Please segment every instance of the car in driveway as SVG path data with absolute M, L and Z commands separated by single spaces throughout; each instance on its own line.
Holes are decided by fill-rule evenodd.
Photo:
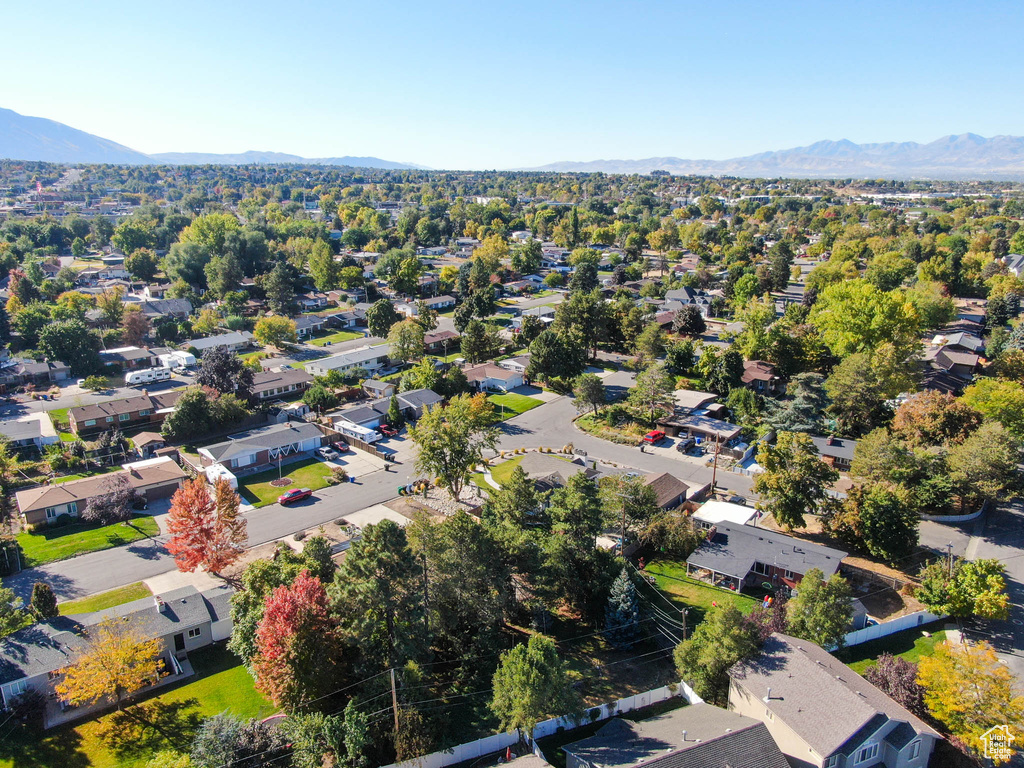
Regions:
M 385 424 L 381 424 L 376 430 L 386 437 L 396 437 L 398 434 L 398 430 L 389 425 Z
M 312 490 L 308 488 L 291 488 L 278 497 L 278 503 L 285 505 L 312 497 Z
M 658 430 L 653 430 L 644 435 L 643 442 L 649 444 L 656 444 L 665 439 L 665 432 Z
M 315 453 L 320 458 L 326 461 L 334 460 L 340 457 L 339 452 L 333 447 L 329 446 L 325 446 L 317 449 Z

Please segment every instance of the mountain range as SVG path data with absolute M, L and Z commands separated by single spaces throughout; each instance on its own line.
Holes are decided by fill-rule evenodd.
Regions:
M 235 154 L 189 153 L 165 153 L 148 155 L 117 143 L 48 119 L 21 115 L 11 110 L 0 108 L 0 158 L 61 163 L 157 164 L 210 164 L 229 165 L 252 164 L 285 164 L 332 165 L 388 169 L 418 169 L 422 166 L 385 160 L 379 158 L 347 156 L 322 158 L 306 158 L 285 153 L 251 151 Z
M 599 160 L 582 162 L 564 161 L 524 170 L 563 172 L 592 172 L 646 174 L 658 169 L 677 175 L 720 175 L 746 177 L 837 178 L 845 177 L 947 179 L 977 178 L 1015 180 L 1024 178 L 1024 137 L 998 136 L 987 138 L 971 133 L 946 136 L 929 143 L 893 142 L 857 144 L 845 139 L 837 141 L 825 140 L 806 146 L 723 160 L 689 160 L 676 157 L 656 157 L 637 160 Z
M 1024 137 L 1000 136 L 989 138 L 967 133 L 946 136 L 929 143 L 897 142 L 857 144 L 848 140 L 820 141 L 810 145 L 723 160 L 691 160 L 674 157 L 657 157 L 635 160 L 564 161 L 518 170 L 646 174 L 658 169 L 677 175 L 722 175 L 743 177 L 981 179 L 1024 180 Z M 25 116 L 0 107 L 0 158 L 67 163 L 154 164 L 287 164 L 329 165 L 389 169 L 423 169 L 427 167 L 372 157 L 349 156 L 310 158 L 275 152 L 251 151 L 234 154 L 190 153 L 147 154 L 49 119 Z

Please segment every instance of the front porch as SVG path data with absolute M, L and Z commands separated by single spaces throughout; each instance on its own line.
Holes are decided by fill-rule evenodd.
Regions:
M 733 575 L 718 572 L 710 569 L 694 566 L 687 562 L 686 567 L 686 575 L 694 579 L 711 585 L 717 587 L 737 592 L 741 591 L 743 580 Z

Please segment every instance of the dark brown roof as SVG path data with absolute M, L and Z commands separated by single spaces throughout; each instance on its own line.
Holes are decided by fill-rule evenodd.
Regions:
M 684 498 L 689 486 L 668 473 L 652 473 L 645 476 L 645 483 L 654 489 L 659 507 L 663 508 L 672 503 L 680 497 Z
M 69 417 L 78 423 L 88 420 L 97 420 L 104 419 L 108 416 L 116 416 L 144 410 L 154 411 L 173 407 L 180 396 L 182 390 L 174 390 L 153 394 L 143 394 L 138 396 L 73 408 L 69 412 Z
M 754 360 L 744 362 L 744 371 L 742 377 L 743 383 L 749 383 L 753 381 L 770 381 L 778 377 L 775 366 L 763 361 Z

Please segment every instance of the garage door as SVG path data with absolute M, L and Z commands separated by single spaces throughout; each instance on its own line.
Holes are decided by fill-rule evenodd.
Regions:
M 179 486 L 177 482 L 173 482 L 155 486 L 148 488 L 145 492 L 146 498 L 151 501 L 170 497 L 177 490 Z

